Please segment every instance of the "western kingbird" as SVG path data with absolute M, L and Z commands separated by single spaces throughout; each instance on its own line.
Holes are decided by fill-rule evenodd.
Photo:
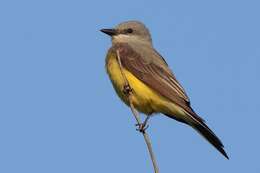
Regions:
M 139 111 L 149 116 L 155 113 L 161 113 L 169 117 L 192 127 L 198 132 L 221 153 L 228 159 L 229 158 L 226 153 L 223 145 L 219 138 L 214 133 L 205 123 L 205 122 L 201 117 L 197 115 L 191 107 L 189 99 L 183 88 L 179 83 L 162 56 L 154 49 L 149 31 L 144 24 L 138 21 L 129 21 L 118 24 L 114 29 L 101 29 L 101 31 L 112 37 L 112 46 L 108 51 L 106 58 L 106 69 L 116 92 L 123 102 L 129 106 L 129 100 L 124 92 L 125 82 L 124 76 L 126 78 L 132 90 L 132 102 L 134 107 Z M 121 62 L 119 62 L 118 57 L 119 57 Z M 121 73 L 123 72 L 125 76 Z

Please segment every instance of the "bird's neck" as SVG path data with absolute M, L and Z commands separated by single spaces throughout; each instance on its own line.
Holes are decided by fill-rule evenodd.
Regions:
M 152 42 L 139 38 L 135 36 L 132 36 L 124 35 L 121 34 L 113 37 L 112 38 L 112 44 L 123 43 L 133 44 L 143 46 L 152 46 Z

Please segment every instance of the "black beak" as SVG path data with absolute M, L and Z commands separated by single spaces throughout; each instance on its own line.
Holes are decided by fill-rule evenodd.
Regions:
M 116 35 L 117 34 L 117 30 L 115 29 L 101 29 L 100 31 L 110 36 Z

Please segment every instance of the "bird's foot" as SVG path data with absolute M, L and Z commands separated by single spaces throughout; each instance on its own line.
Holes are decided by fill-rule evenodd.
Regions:
M 141 123 L 139 124 L 140 123 L 134 125 L 138 127 L 137 128 L 136 130 L 142 133 L 146 133 L 145 132 L 149 126 L 147 123 Z
M 132 88 L 128 85 L 124 85 L 123 89 L 123 93 L 126 95 L 130 95 L 131 91 L 132 93 Z

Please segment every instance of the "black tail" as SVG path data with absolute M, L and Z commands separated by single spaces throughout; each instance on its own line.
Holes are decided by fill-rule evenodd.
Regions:
M 222 143 L 218 137 L 213 133 L 205 123 L 195 123 L 191 126 L 195 127 L 193 128 L 198 131 L 202 136 L 206 138 L 206 140 L 210 142 L 216 149 L 228 159 L 229 159 L 229 158 L 224 149 L 224 147 Z
M 186 124 L 190 125 L 197 131 L 210 143 L 226 158 L 229 159 L 229 158 L 224 149 L 224 147 L 221 141 L 220 140 L 209 127 L 205 124 L 203 120 L 198 119 L 194 119 L 196 118 L 190 116 L 192 124 L 187 122 L 183 119 L 179 119 L 174 116 L 166 114 L 165 115 L 178 121 Z

